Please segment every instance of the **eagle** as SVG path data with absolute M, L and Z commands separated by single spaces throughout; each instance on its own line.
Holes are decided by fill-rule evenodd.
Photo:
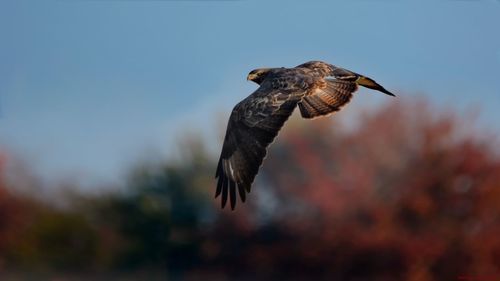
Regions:
M 363 86 L 391 96 L 395 96 L 372 79 L 354 72 L 320 61 L 310 61 L 292 68 L 261 68 L 253 70 L 248 74 L 247 79 L 261 86 L 250 95 L 237 104 L 233 109 L 230 116 L 215 176 L 217 182 L 215 198 L 221 195 L 221 208 L 225 207 L 229 196 L 232 211 L 236 207 L 237 193 L 243 203 L 246 199 L 246 194 L 250 192 L 251 186 L 266 155 L 268 146 L 272 143 L 281 128 L 298 105 L 302 118 L 312 119 L 329 115 L 339 110 L 350 101 L 358 86 Z

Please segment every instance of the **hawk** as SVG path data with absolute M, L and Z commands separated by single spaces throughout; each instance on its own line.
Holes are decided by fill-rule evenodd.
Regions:
M 234 211 L 238 192 L 242 202 L 245 202 L 246 194 L 250 192 L 251 186 L 266 155 L 267 148 L 274 139 L 285 122 L 298 105 L 302 118 L 311 119 L 328 115 L 338 111 L 351 100 L 353 93 L 357 90 L 359 85 L 382 92 L 391 96 L 395 96 L 372 79 L 348 70 L 320 61 L 311 61 L 292 68 L 262 68 L 253 70 L 248 74 L 247 79 L 256 83 L 261 86 L 233 108 L 228 123 L 221 154 L 218 163 L 215 176 L 217 183 L 215 198 L 221 195 L 221 207 L 224 208 L 229 197 L 231 207 Z

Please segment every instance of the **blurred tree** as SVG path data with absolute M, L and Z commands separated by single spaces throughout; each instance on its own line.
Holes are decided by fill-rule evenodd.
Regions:
M 139 166 L 132 171 L 128 183 L 127 192 L 122 195 L 113 194 L 98 199 L 92 198 L 87 206 L 93 220 L 104 233 L 106 228 L 118 234 L 113 238 L 121 242 L 117 244 L 108 240 L 102 248 L 114 247 L 114 256 L 106 258 L 112 260 L 112 265 L 121 269 L 137 269 L 143 267 L 153 267 L 167 270 L 173 274 L 183 272 L 199 263 L 199 250 L 204 226 L 211 221 L 214 215 L 208 188 L 211 184 L 212 164 L 208 159 L 201 144 L 191 139 L 185 141 L 187 153 L 183 154 L 184 158 L 182 162 L 174 162 L 158 166 L 145 165 Z
M 272 149 L 263 170 L 262 176 L 267 184 L 272 185 L 274 201 L 277 205 L 271 221 L 257 231 L 246 249 L 240 250 L 241 270 L 252 269 L 245 274 L 265 272 L 264 278 L 272 279 L 293 276 L 298 279 L 337 280 L 454 280 L 458 275 L 481 276 L 500 276 L 500 235 L 500 163 L 494 140 L 485 134 L 479 134 L 468 120 L 446 111 L 439 111 L 425 103 L 412 101 L 405 104 L 393 104 L 363 117 L 357 128 L 350 130 L 336 130 L 335 119 L 323 119 L 286 131 Z M 257 238 L 260 231 L 274 229 L 271 242 L 262 243 Z M 270 188 L 256 185 L 253 189 Z
M 43 271 L 48 270 L 70 271 L 92 267 L 97 238 L 95 232 L 82 215 L 64 210 L 60 210 L 48 204 L 23 193 L 12 194 L 11 190 L 15 190 L 15 187 L 7 187 L 4 171 L 6 171 L 6 157 L 0 153 L 0 260 L 5 269 L 25 271 L 30 271 L 34 269 Z
M 293 119 L 272 147 L 248 201 L 235 211 L 221 210 L 214 199 L 214 162 L 207 154 L 199 138 L 190 136 L 181 143 L 181 158 L 166 163 L 137 165 L 129 175 L 126 188 L 97 195 L 73 196 L 72 208 L 62 209 L 29 197 L 12 193 L 16 186 L 7 187 L 3 176 L 6 156 L 0 157 L 0 271 L 10 268 L 84 272 L 93 271 L 114 279 L 105 273 L 118 272 L 139 280 L 280 280 L 456 280 L 459 275 L 500 277 L 500 159 L 497 141 L 486 131 L 478 129 L 468 116 L 434 108 L 421 101 L 409 101 L 391 105 L 361 116 L 357 127 L 343 126 L 336 117 L 309 121 Z M 137 275 L 129 271 L 146 273 Z

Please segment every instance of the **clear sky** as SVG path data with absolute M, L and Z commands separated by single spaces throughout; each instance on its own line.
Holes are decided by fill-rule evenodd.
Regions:
M 300 1 L 80 1 L 72 0 L 48 1 L 1 0 L 0 5 L 0 147 L 33 164 L 35 170 L 46 178 L 63 178 L 68 175 L 95 180 L 112 180 L 142 155 L 160 155 L 166 157 L 176 151 L 183 131 L 200 131 L 204 135 L 223 126 L 232 106 L 254 90 L 255 86 L 244 79 L 252 68 L 274 66 L 293 66 L 309 60 L 323 60 L 372 77 L 403 99 L 420 95 L 428 97 L 437 104 L 449 104 L 453 107 L 479 106 L 482 111 L 480 121 L 500 133 L 500 2 L 496 1 Z M 364 102 L 377 103 L 387 97 L 377 94 Z M 359 95 L 372 97 L 371 92 L 363 90 Z

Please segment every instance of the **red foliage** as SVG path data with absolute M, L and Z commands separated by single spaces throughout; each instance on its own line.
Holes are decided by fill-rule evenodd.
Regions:
M 0 153 L 0 274 L 8 266 L 31 270 L 38 267 L 57 271 L 71 269 L 78 273 L 89 271 L 116 272 L 127 270 L 157 274 L 157 279 L 218 280 L 457 280 L 459 276 L 500 278 L 500 160 L 497 142 L 471 123 L 469 116 L 457 115 L 447 111 L 439 111 L 423 102 L 409 102 L 402 105 L 396 102 L 375 112 L 362 115 L 358 127 L 348 129 L 337 122 L 336 116 L 312 121 L 298 119 L 290 121 L 270 151 L 247 202 L 239 205 L 237 211 L 220 210 L 218 202 L 213 200 L 213 166 L 199 149 L 190 149 L 194 153 L 182 163 L 168 163 L 164 166 L 138 169 L 129 182 L 129 193 L 85 197 L 74 210 L 61 209 L 25 196 L 11 193 L 5 179 L 6 155 Z
M 285 236 L 268 245 L 252 245 L 243 255 L 253 269 L 267 271 L 269 266 L 277 270 L 291 264 L 304 269 L 304 279 L 345 280 L 455 280 L 459 275 L 500 277 L 500 164 L 493 140 L 481 135 L 462 121 L 467 119 L 447 112 L 438 112 L 423 102 L 389 105 L 376 113 L 364 115 L 358 127 L 349 131 L 326 119 L 311 122 L 301 129 L 286 130 L 272 149 L 265 165 L 262 178 L 273 186 L 278 207 L 271 222 L 279 233 L 284 232 L 294 238 L 288 241 Z M 253 190 L 269 187 L 256 185 Z
M 18 234 L 16 230 L 23 226 L 24 216 L 23 206 L 19 201 L 19 200 L 10 194 L 7 188 L 6 177 L 6 168 L 8 159 L 6 153 L 0 151 L 0 273 L 5 266 L 6 258 L 5 253 L 18 239 Z

